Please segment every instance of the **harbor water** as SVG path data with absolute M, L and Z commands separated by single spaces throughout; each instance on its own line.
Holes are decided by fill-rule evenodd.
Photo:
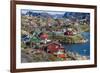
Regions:
M 83 56 L 90 56 L 90 32 L 85 32 L 81 33 L 84 38 L 89 40 L 85 43 L 81 43 L 71 44 L 62 44 L 65 48 L 66 50 L 72 52 L 77 53 Z

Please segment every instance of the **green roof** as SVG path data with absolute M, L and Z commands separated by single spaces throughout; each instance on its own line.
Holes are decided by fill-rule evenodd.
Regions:
M 39 43 L 40 41 L 41 40 L 36 37 L 32 37 L 31 40 L 31 42 L 34 42 Z

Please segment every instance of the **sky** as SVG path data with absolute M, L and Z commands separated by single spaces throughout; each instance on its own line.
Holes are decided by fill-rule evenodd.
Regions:
M 48 11 L 38 10 L 34 10 L 22 9 L 21 12 L 22 14 L 26 14 L 29 10 L 30 11 L 38 13 L 43 13 L 41 12 L 45 13 L 48 13 L 52 15 L 59 14 L 64 14 L 66 12 L 62 11 Z

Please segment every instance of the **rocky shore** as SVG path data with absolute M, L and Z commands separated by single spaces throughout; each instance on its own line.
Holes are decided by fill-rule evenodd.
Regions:
M 87 56 L 82 56 L 77 53 L 72 52 L 68 51 L 67 51 L 63 54 L 65 54 L 65 57 L 64 58 L 58 57 L 56 53 L 51 53 L 53 54 L 49 53 L 48 53 L 42 50 L 37 50 L 29 48 L 27 49 L 22 49 L 21 52 L 22 52 L 21 55 L 21 61 L 22 63 L 33 62 L 48 62 L 52 61 L 50 62 L 55 61 L 65 61 L 78 60 L 87 60 L 90 58 Z

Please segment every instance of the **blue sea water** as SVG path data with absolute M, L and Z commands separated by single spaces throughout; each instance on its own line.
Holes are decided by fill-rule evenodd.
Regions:
M 83 37 L 84 37 L 89 40 L 87 41 L 89 42 L 84 43 L 74 44 L 63 44 L 63 46 L 64 46 L 66 50 L 73 52 L 78 53 L 81 55 L 88 56 L 90 56 L 90 33 L 88 32 L 83 32 L 85 33 L 81 33 Z

